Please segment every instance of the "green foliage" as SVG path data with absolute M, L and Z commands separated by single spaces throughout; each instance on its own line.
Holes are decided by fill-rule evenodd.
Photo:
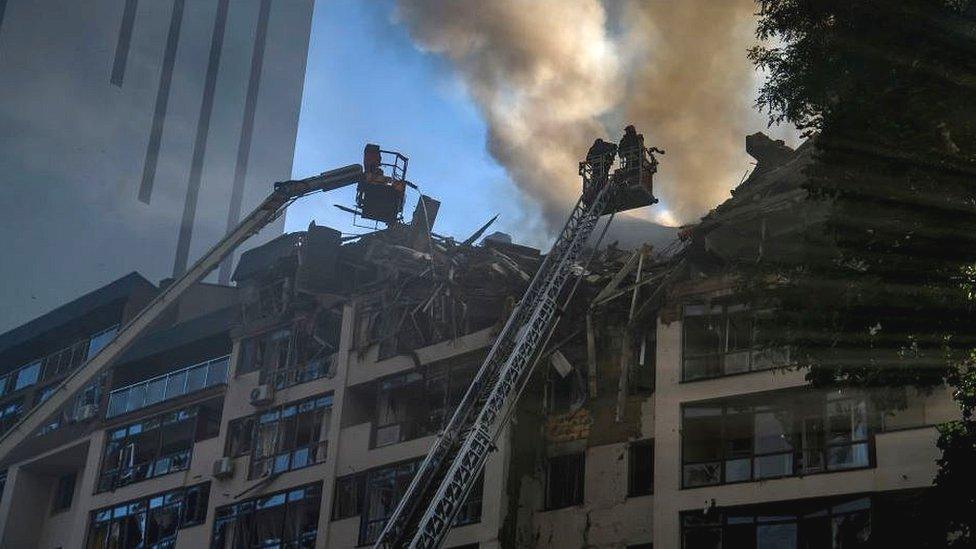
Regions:
M 751 59 L 768 74 L 757 103 L 769 111 L 771 124 L 787 120 L 815 136 L 816 154 L 806 172 L 807 208 L 824 212 L 823 220 L 792 236 L 799 252 L 739 264 L 744 290 L 776 304 L 780 312 L 769 319 L 766 331 L 771 342 L 792 346 L 799 366 L 810 367 L 810 380 L 823 384 L 840 383 L 876 387 L 913 385 L 923 387 L 940 384 L 954 363 L 976 344 L 972 329 L 976 308 L 967 295 L 972 292 L 976 245 L 976 120 L 972 115 L 976 99 L 976 13 L 968 3 L 927 0 L 759 0 L 759 38 L 766 44 L 750 50 Z
M 953 374 L 951 381 L 955 387 L 953 398 L 960 406 L 963 419 L 939 425 L 938 446 L 942 452 L 942 457 L 938 460 L 939 470 L 935 479 L 939 516 L 943 520 L 951 541 L 950 548 L 976 547 L 976 465 L 976 416 L 976 369 L 970 365 Z
M 908 385 L 924 388 L 946 381 L 955 387 L 954 397 L 962 409 L 962 419 L 939 426 L 941 455 L 934 502 L 953 547 L 976 547 L 976 362 L 974 328 L 976 324 L 976 114 L 976 7 L 965 0 L 759 0 L 758 36 L 763 42 L 749 56 L 768 75 L 756 103 L 769 112 L 771 123 L 789 121 L 815 138 L 816 154 L 806 174 L 807 207 L 824 213 L 821 221 L 792 236 L 798 251 L 739 264 L 743 288 L 754 300 L 774 302 L 778 311 L 764 326 L 769 342 L 794 348 L 798 366 L 810 367 L 809 379 L 818 385 L 845 384 L 896 389 Z

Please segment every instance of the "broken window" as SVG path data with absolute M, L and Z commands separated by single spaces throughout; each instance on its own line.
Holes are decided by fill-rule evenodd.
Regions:
M 767 505 L 757 505 L 718 510 L 706 515 L 698 511 L 689 511 L 681 514 L 682 536 L 682 547 L 689 549 L 726 549 L 774 547 L 778 548 L 809 547 L 836 549 L 852 547 L 866 547 L 871 537 L 871 499 L 862 497 L 854 499 L 804 500 L 777 502 L 774 507 Z
M 285 311 L 290 295 L 290 286 L 288 278 L 280 278 L 260 286 L 248 285 L 244 291 L 243 304 L 244 322 L 250 323 L 279 316 Z
M 654 467 L 654 451 L 653 440 L 648 440 L 631 443 L 628 450 L 628 497 L 637 497 L 652 494 L 654 479 L 653 473 Z
M 249 479 L 302 468 L 323 462 L 327 454 L 328 436 L 331 419 L 332 395 L 321 395 L 284 405 L 250 416 L 232 421 L 229 426 L 226 453 L 232 458 L 250 453 Z
M 682 438 L 683 486 L 688 487 L 757 480 L 832 470 L 868 467 L 870 463 L 869 426 L 866 400 L 862 397 L 839 397 L 833 393 L 827 394 L 799 395 L 791 393 L 771 401 L 768 397 L 761 405 L 746 399 L 731 399 L 723 403 L 685 406 L 683 411 Z
M 144 420 L 109 430 L 102 458 L 102 464 L 96 492 L 112 490 L 118 487 L 171 473 L 188 469 L 194 441 L 216 436 L 220 420 L 220 402 L 214 402 L 164 413 Z
M 96 510 L 91 513 L 86 544 L 87 549 L 103 549 L 129 547 L 171 547 L 175 545 L 178 530 L 205 522 L 210 486 L 210 482 L 174 490 Z
M 238 375 L 256 371 L 261 371 L 260 382 L 280 389 L 315 380 L 330 375 L 333 371 L 334 353 L 338 350 L 341 325 L 341 310 L 323 310 L 312 318 L 301 318 L 296 320 L 293 325 L 272 330 L 245 340 L 242 344 L 241 360 L 237 371 Z
M 553 352 L 550 356 L 550 367 L 546 368 L 547 377 L 545 398 L 548 412 L 553 415 L 568 413 L 576 410 L 585 402 L 588 396 L 588 367 L 584 348 L 578 347 L 565 347 Z
M 685 305 L 683 320 L 683 357 L 682 380 L 689 381 L 773 368 L 786 364 L 788 356 L 784 349 L 768 348 L 758 345 L 759 339 L 756 328 L 756 312 L 741 304 L 720 304 L 702 305 Z
M 656 327 L 652 327 L 641 340 L 639 347 L 634 355 L 636 359 L 628 372 L 630 376 L 628 386 L 630 394 L 637 395 L 643 395 L 653 393 L 655 385 L 657 344 L 656 337 Z
M 576 505 L 582 504 L 584 496 L 584 484 L 585 452 L 549 457 L 546 481 L 546 508 L 551 510 Z
M 0 405 L 0 433 L 4 433 L 19 421 L 23 408 L 23 397 L 21 397 Z
M 234 458 L 249 454 L 251 451 L 254 423 L 254 416 L 242 417 L 229 422 L 225 453 L 226 456 Z
M 365 475 L 359 474 L 341 477 L 336 480 L 332 520 L 340 520 L 360 515 L 361 510 L 363 493 L 364 487 Z
M 479 363 L 480 354 L 462 359 L 432 364 L 419 371 L 401 374 L 383 379 L 379 383 L 374 434 L 374 446 L 379 447 L 433 434 L 446 425 L 455 409 L 463 397 L 474 376 Z
M 414 461 L 375 469 L 360 474 L 364 491 L 358 500 L 363 507 L 355 513 L 361 515 L 359 545 L 366 545 L 374 542 L 406 491 L 421 461 Z M 459 514 L 454 524 L 459 525 L 480 522 L 483 487 L 483 473 L 475 483 L 461 507 Z M 350 516 L 352 500 L 348 499 L 343 502 L 344 510 L 342 517 Z M 350 480 L 354 477 L 344 477 Z
M 278 328 L 250 338 L 242 342 L 241 359 L 237 372 L 238 375 L 260 370 L 271 371 L 287 368 L 291 339 L 291 328 Z
M 221 507 L 215 509 L 215 518 L 210 547 L 315 547 L 321 496 L 321 483 L 315 483 Z

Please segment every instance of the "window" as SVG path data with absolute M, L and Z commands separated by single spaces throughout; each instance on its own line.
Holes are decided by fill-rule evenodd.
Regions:
M 23 407 L 23 396 L 12 401 L 0 405 L 0 433 L 6 432 L 9 429 L 19 421 Z
M 187 469 L 189 465 L 194 441 L 214 437 L 219 429 L 220 413 L 220 400 L 210 403 L 165 413 L 134 423 L 109 430 L 107 434 L 108 439 L 103 454 L 101 471 L 97 487 L 98 492 L 113 490 L 117 487 Z
M 361 515 L 359 545 L 366 545 L 374 542 L 404 494 L 420 464 L 418 460 L 375 469 L 337 479 L 336 487 L 336 499 L 332 519 L 339 520 Z M 476 481 L 462 506 L 453 525 L 465 525 L 479 522 L 481 518 L 483 486 L 483 473 Z
M 633 442 L 629 447 L 628 474 L 628 497 L 637 497 L 652 494 L 654 481 L 653 473 L 654 469 L 654 451 L 653 440 Z
M 89 343 L 86 356 L 86 360 L 91 358 L 114 338 L 117 334 L 118 330 L 118 325 L 109 328 L 92 336 Z
M 871 502 L 868 497 L 842 500 L 815 500 L 788 502 L 778 502 L 775 506 L 761 505 L 716 511 L 706 516 L 699 511 L 681 513 L 683 545 L 685 549 L 733 549 L 794 548 L 804 547 L 832 549 L 866 547 L 871 537 L 871 526 L 870 522 Z
M 72 503 L 76 481 L 76 473 L 67 474 L 59 476 L 56 482 L 51 509 L 52 513 L 57 513 L 69 509 Z
M 581 452 L 577 454 L 569 454 L 550 458 L 548 464 L 548 473 L 546 479 L 546 508 L 550 510 L 582 504 L 584 495 L 584 483 L 585 453 Z
M 240 365 L 237 370 L 238 375 L 261 370 L 269 370 L 286 369 L 288 362 L 288 355 L 291 338 L 291 330 L 287 328 L 279 328 L 253 337 L 244 341 L 242 345 L 241 360 Z
M 406 463 L 371 471 L 366 475 L 365 507 L 360 525 L 360 535 L 359 544 L 364 545 L 373 543 L 379 535 L 386 522 L 403 496 L 419 465 L 418 461 Z
M 19 390 L 35 384 L 38 381 L 40 372 L 40 362 L 35 362 L 20 369 L 17 374 L 14 384 L 14 391 Z
M 788 357 L 783 349 L 760 348 L 755 344 L 758 340 L 754 321 L 757 314 L 741 304 L 713 304 L 709 305 L 688 305 L 684 307 L 683 324 L 683 357 L 682 380 L 687 381 L 768 369 L 786 364 Z
M 227 444 L 225 452 L 226 456 L 235 458 L 245 455 L 250 454 L 253 436 L 254 422 L 255 421 L 253 416 L 240 418 L 230 421 L 228 429 Z
M 334 500 L 335 501 L 332 516 L 332 520 L 340 520 L 360 515 L 362 504 L 362 497 L 366 475 L 360 474 L 337 478 L 335 488 L 336 494 Z
M 341 312 L 337 310 L 323 310 L 313 318 L 301 318 L 289 327 L 279 328 L 253 337 L 243 342 L 239 374 L 261 371 L 260 382 L 280 389 L 315 380 L 333 374 L 334 354 L 338 349 L 341 325 Z
M 548 413 L 553 414 L 564 414 L 575 410 L 588 398 L 588 365 L 585 347 L 568 346 L 558 351 L 572 367 L 564 376 L 554 367 L 546 368 L 547 375 L 545 399 Z
M 864 398 L 840 397 L 834 393 L 798 394 L 791 392 L 772 397 L 768 396 L 734 399 L 722 403 L 686 405 L 683 410 L 682 437 L 683 487 L 690 487 L 755 480 L 846 469 L 868 467 L 870 463 L 869 435 L 867 405 Z
M 315 545 L 321 499 L 321 484 L 317 483 L 216 508 L 211 547 L 219 548 L 228 547 L 311 547 Z
M 250 453 L 249 479 L 302 468 L 323 462 L 326 458 L 332 403 L 332 395 L 322 395 L 300 401 L 286 404 L 258 414 L 233 421 L 228 431 L 227 454 L 233 458 Z
M 96 510 L 91 513 L 86 548 L 91 549 L 103 549 L 129 547 L 142 547 L 158 549 L 174 547 L 178 530 L 205 523 L 210 482 L 174 490 Z
M 380 447 L 433 434 L 445 426 L 450 419 L 450 415 L 462 399 L 479 365 L 475 359 L 482 355 L 473 355 L 459 361 L 435 363 L 418 372 L 410 372 L 386 378 L 380 381 L 377 396 L 376 418 L 374 430 L 374 446 Z

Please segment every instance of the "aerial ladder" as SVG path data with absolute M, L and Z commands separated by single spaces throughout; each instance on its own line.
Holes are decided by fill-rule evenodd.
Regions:
M 318 192 L 327 192 L 355 184 L 362 185 L 365 180 L 363 167 L 357 163 L 307 178 L 275 183 L 273 192 L 190 268 L 163 289 L 140 311 L 118 331 L 114 339 L 87 362 L 68 376 L 48 399 L 28 411 L 23 418 L 0 438 L 0 461 L 5 461 L 14 448 L 45 424 L 46 420 L 70 403 L 71 398 L 91 383 L 159 319 L 162 314 L 192 286 L 218 267 L 220 262 L 251 236 L 281 215 L 294 200 Z
M 495 442 L 508 422 L 537 361 L 560 314 L 558 301 L 566 283 L 582 255 L 583 248 L 602 215 L 656 203 L 650 183 L 658 162 L 643 144 L 643 139 L 628 126 L 628 133 L 634 133 L 633 145 L 620 149 L 620 167 L 610 175 L 614 153 L 593 155 L 580 164 L 584 192 L 523 295 L 501 331 L 448 424 L 431 447 L 403 496 L 375 542 L 374 549 L 439 548 L 495 446 Z

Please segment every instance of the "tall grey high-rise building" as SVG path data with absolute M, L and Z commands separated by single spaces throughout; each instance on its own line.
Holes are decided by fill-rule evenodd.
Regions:
M 0 281 L 0 331 L 50 309 L 70 298 L 135 270 L 156 281 L 185 269 L 269 192 L 271 182 L 290 177 L 301 101 L 314 0 L 49 0 L 0 0 Z M 250 243 L 259 244 L 282 232 L 280 220 Z M 231 271 L 228 263 L 215 278 L 226 282 Z

